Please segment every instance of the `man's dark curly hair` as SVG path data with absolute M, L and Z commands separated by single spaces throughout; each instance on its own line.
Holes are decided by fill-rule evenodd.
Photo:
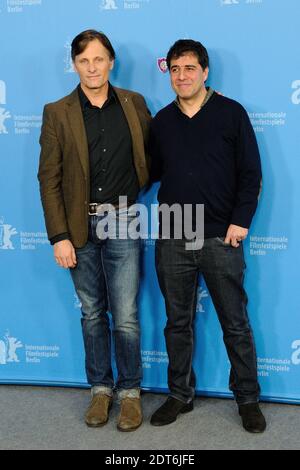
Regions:
M 177 59 L 182 56 L 188 53 L 192 53 L 197 57 L 200 64 L 203 70 L 209 67 L 209 57 L 206 49 L 200 42 L 188 39 L 181 39 L 177 41 L 170 49 L 167 56 L 167 64 L 170 71 L 171 59 Z

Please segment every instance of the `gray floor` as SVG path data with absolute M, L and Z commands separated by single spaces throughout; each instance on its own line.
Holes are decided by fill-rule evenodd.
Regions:
M 88 429 L 83 421 L 84 412 L 90 400 L 90 395 L 88 390 L 73 389 L 9 386 L 0 385 L 0 450 L 36 450 L 40 449 L 61 450 L 94 450 L 98 449 L 111 450 L 189 450 L 222 449 L 300 449 L 300 406 L 277 404 L 261 403 L 268 423 L 268 430 L 263 435 L 252 435 L 242 429 L 235 403 L 231 400 L 204 398 L 196 398 L 194 412 L 185 415 L 181 415 L 177 422 L 163 428 L 154 428 L 149 423 L 150 414 L 164 401 L 165 396 L 149 393 L 143 394 L 144 424 L 134 433 L 121 433 L 117 431 L 116 424 L 119 407 L 115 403 L 111 412 L 109 423 L 102 429 Z

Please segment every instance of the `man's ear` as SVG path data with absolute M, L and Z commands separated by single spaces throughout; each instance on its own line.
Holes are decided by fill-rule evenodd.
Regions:
M 209 69 L 207 66 L 204 70 L 204 80 L 205 82 L 208 78 L 209 73 Z

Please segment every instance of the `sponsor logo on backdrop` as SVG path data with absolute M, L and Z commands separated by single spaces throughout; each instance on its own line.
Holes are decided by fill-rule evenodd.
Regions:
M 300 340 L 295 340 L 292 344 L 292 349 L 295 350 L 292 355 L 292 356 L 291 360 L 293 365 L 300 365 Z
M 300 366 L 300 340 L 294 340 L 291 344 L 291 349 L 292 353 L 286 358 L 258 358 L 258 375 L 261 377 L 270 377 L 275 375 L 280 374 L 292 373 L 294 370 L 294 366 Z
M 292 94 L 291 99 L 292 103 L 296 105 L 299 105 L 300 103 L 300 80 L 296 80 L 292 82 L 292 89 L 295 90 Z
M 208 298 L 209 296 L 207 291 L 205 290 L 200 286 L 199 286 L 197 295 L 198 295 L 197 305 L 196 310 L 197 313 L 205 313 L 205 311 L 202 302 L 204 298 Z
M 23 344 L 16 338 L 11 336 L 9 332 L 7 332 L 3 338 L 3 340 L 0 340 L 0 365 L 4 365 L 10 363 L 19 363 L 20 361 L 18 357 L 17 352 L 18 349 L 23 348 Z
M 102 0 L 101 8 L 104 10 L 114 10 L 118 9 L 117 5 L 115 0 Z
M 148 4 L 152 1 L 150 0 L 101 0 L 100 5 L 100 10 L 103 11 L 116 11 L 120 9 L 131 10 L 136 10 L 141 8 L 147 4 Z
M 4 218 L 0 216 L 0 249 L 5 250 L 13 250 L 15 249 L 13 245 L 12 238 L 14 236 L 18 234 L 17 230 L 12 225 L 8 224 L 6 224 Z
M 27 8 L 32 7 L 41 6 L 43 1 L 44 0 L 2 0 L 1 8 L 0 9 L 0 13 L 6 11 L 7 13 L 14 14 L 23 13 Z
M 1 105 L 6 105 L 6 83 L 2 80 L 0 80 L 0 130 L 0 134 L 8 134 L 7 127 L 6 129 L 5 122 L 6 120 L 11 118 L 12 117 L 9 111 L 2 107 Z
M 5 108 L 1 108 L 0 106 L 0 134 L 8 134 L 7 127 L 6 129 L 5 122 L 6 120 L 12 117 L 9 111 L 6 111 Z
M 2 80 L 0 80 L 0 105 L 6 105 L 6 83 Z
M 249 251 L 250 250 L 249 254 L 252 256 L 266 256 L 272 253 L 288 251 L 288 247 L 289 239 L 285 236 L 264 236 L 250 235 Z
M 0 250 L 15 250 L 16 248 L 22 250 L 29 250 L 33 251 L 44 245 L 49 245 L 47 233 L 43 232 L 26 232 L 22 231 L 19 233 L 16 228 L 9 224 L 5 223 L 4 217 L 0 217 Z M 18 246 L 16 246 L 16 238 L 12 238 L 19 234 L 17 238 L 18 242 Z
M 23 345 L 21 341 L 17 338 L 12 336 L 8 330 L 3 338 L 4 339 L 0 339 L 0 365 L 5 365 L 14 363 L 18 363 L 22 362 L 17 352 L 22 349 L 24 350 L 25 354 L 25 363 L 33 363 L 40 364 L 44 359 L 50 360 L 59 358 L 60 349 L 57 345 L 51 346 L 27 345 Z M 23 357 L 23 351 L 22 354 Z
M 221 5 L 228 5 L 239 4 L 239 0 L 221 0 Z
M 40 130 L 42 122 L 42 115 L 29 115 L 17 114 L 11 115 L 13 114 L 1 105 L 6 105 L 7 97 L 7 88 L 6 83 L 2 80 L 0 80 L 0 135 L 10 133 L 6 126 L 5 121 L 11 118 L 14 122 L 14 134 L 30 134 L 33 129 L 37 129 Z
M 272 129 L 286 126 L 287 113 L 283 111 L 274 112 L 270 111 L 265 112 L 248 112 L 248 114 L 255 132 L 258 133 L 263 133 L 268 129 Z
M 65 64 L 64 71 L 66 73 L 75 73 L 73 62 L 71 54 L 71 40 L 69 39 L 65 42 L 64 49 L 65 47 L 65 51 L 64 64 Z
M 235 5 L 239 5 L 243 4 L 252 5 L 262 4 L 263 2 L 263 0 L 220 0 L 221 7 L 222 6 Z
M 75 301 L 74 302 L 74 308 L 77 309 L 81 309 L 82 307 L 82 303 L 80 301 L 79 296 L 78 298 L 77 294 L 74 294 Z
M 169 360 L 168 359 L 168 355 L 166 351 L 155 351 L 157 350 L 146 351 L 142 350 L 141 352 L 142 360 L 142 367 L 145 369 L 151 369 L 153 365 L 157 365 L 159 366 L 162 364 L 168 364 Z
M 16 114 L 13 116 L 14 122 L 14 130 L 15 134 L 20 135 L 30 135 L 33 130 L 37 130 L 40 131 L 42 123 L 42 115 L 24 115 Z
M 161 58 L 157 59 L 157 61 L 158 67 L 161 72 L 165 74 L 166 72 L 167 74 L 168 70 L 167 62 L 166 58 Z
M 47 233 L 43 232 L 20 232 L 20 249 L 24 251 L 25 250 L 34 251 L 41 247 L 46 246 L 44 245 L 49 245 L 50 243 L 48 239 Z

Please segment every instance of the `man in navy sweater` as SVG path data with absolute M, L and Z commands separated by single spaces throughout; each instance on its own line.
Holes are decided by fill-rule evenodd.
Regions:
M 265 431 L 266 423 L 258 404 L 260 389 L 258 382 L 255 346 L 247 312 L 247 296 L 243 286 L 245 265 L 242 242 L 246 237 L 257 205 L 261 182 L 261 169 L 259 153 L 253 129 L 246 112 L 239 103 L 219 95 L 204 85 L 208 77 L 209 61 L 207 51 L 201 43 L 191 40 L 179 40 L 170 49 L 167 59 L 173 89 L 177 95 L 177 99 L 158 113 L 152 124 L 150 143 L 152 158 L 152 180 L 161 182 L 158 197 L 159 203 L 169 205 L 178 204 L 183 208 L 187 203 L 194 208 L 199 204 L 204 204 L 204 243 L 202 248 L 187 249 L 186 238 L 160 236 L 156 246 L 156 267 L 160 286 L 165 299 L 168 320 L 165 330 L 165 336 L 169 358 L 168 379 L 170 394 L 167 400 L 152 416 L 151 425 L 162 426 L 174 422 L 179 414 L 192 411 L 195 388 L 195 376 L 192 365 L 194 324 L 199 276 L 203 275 L 218 315 L 223 331 L 225 344 L 231 365 L 229 386 L 235 397 L 244 427 L 249 432 L 259 433 Z M 197 223 L 193 215 L 193 226 Z

